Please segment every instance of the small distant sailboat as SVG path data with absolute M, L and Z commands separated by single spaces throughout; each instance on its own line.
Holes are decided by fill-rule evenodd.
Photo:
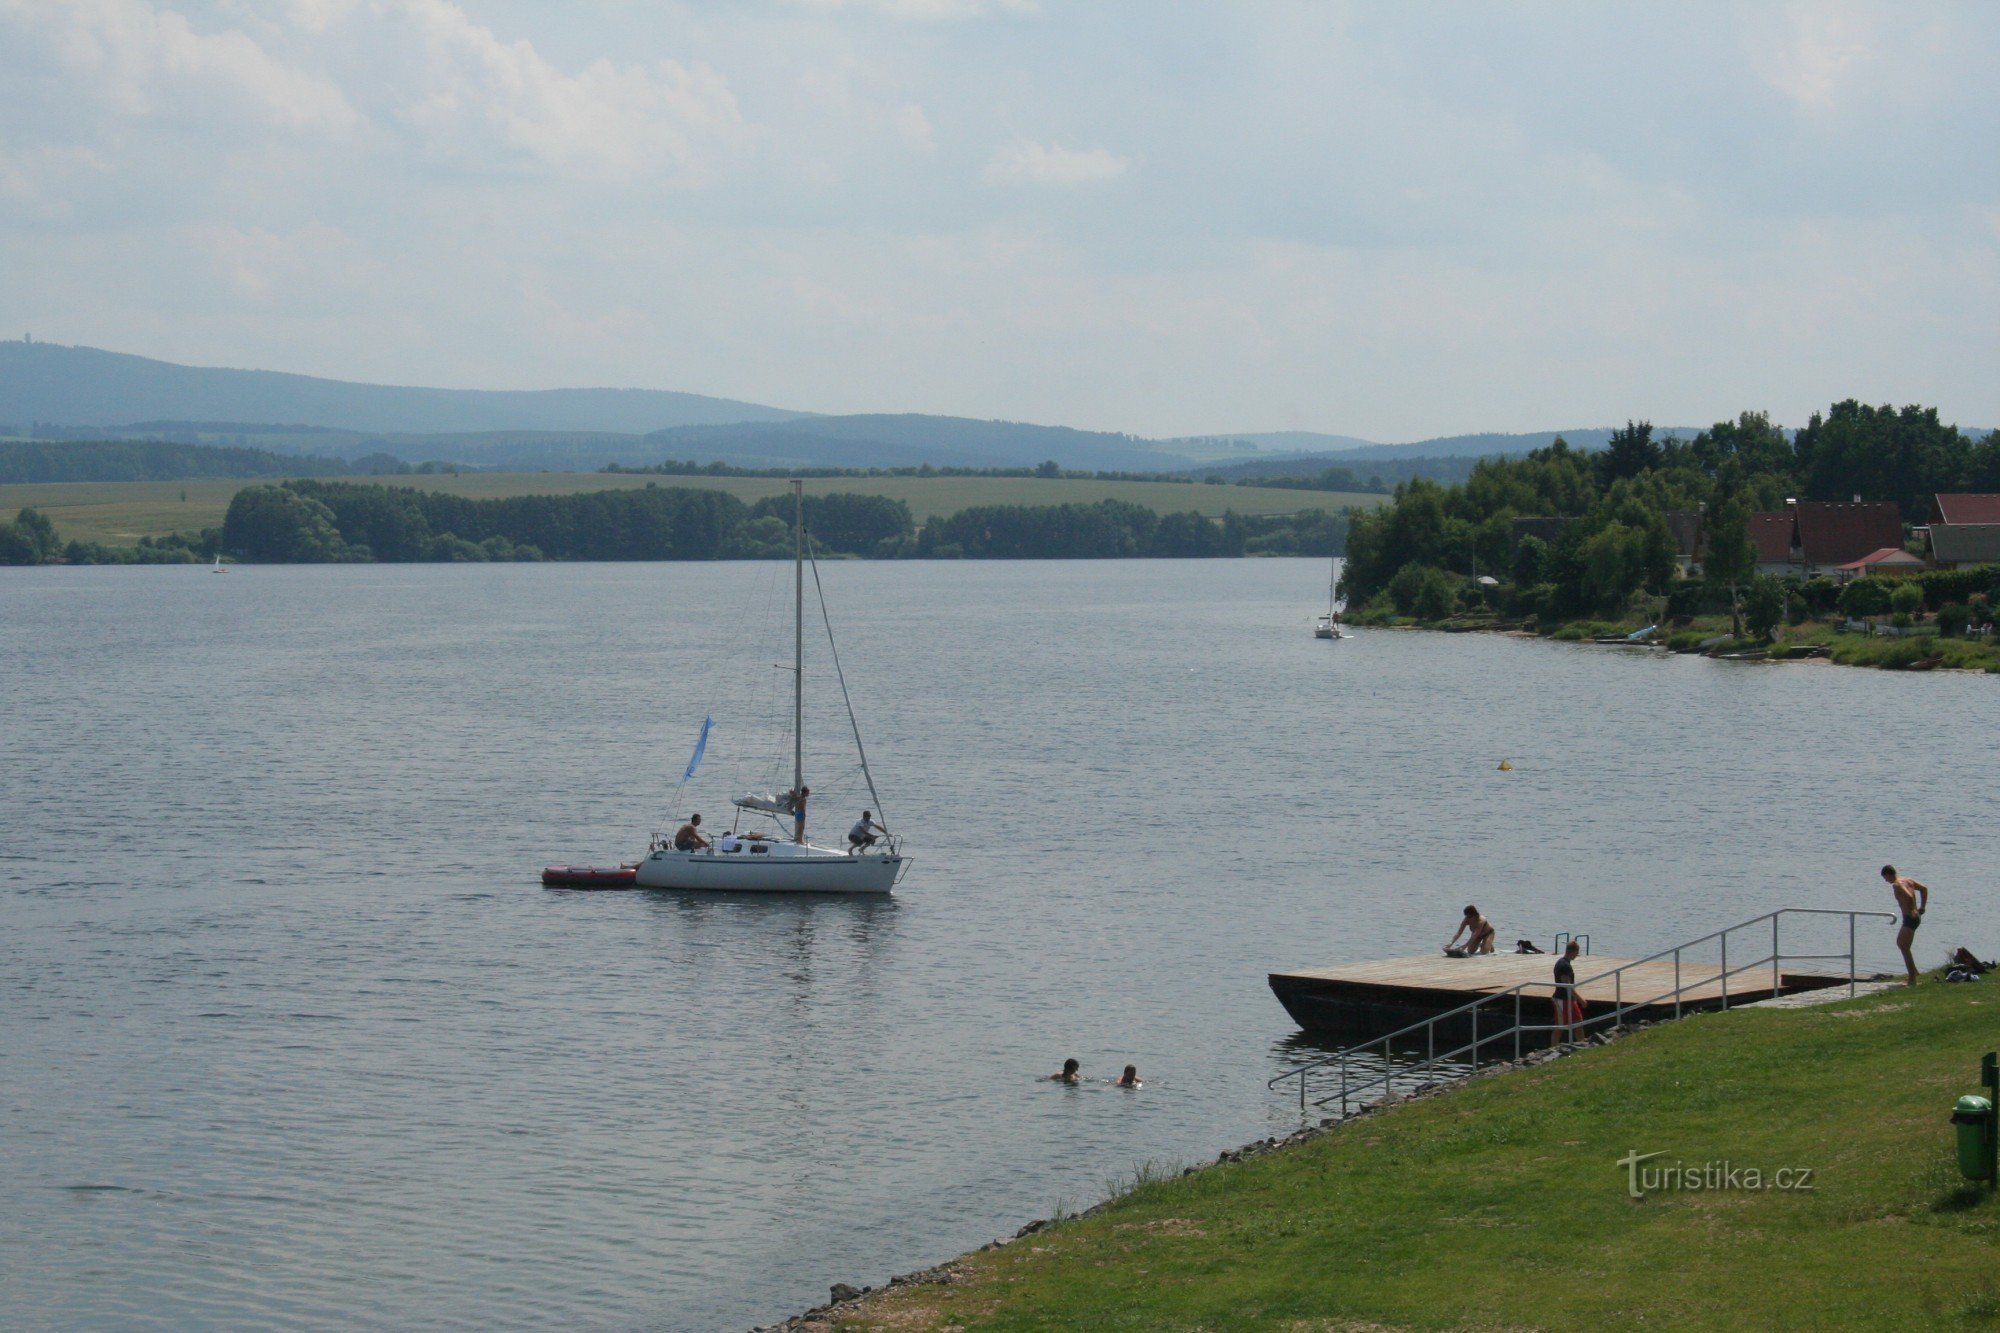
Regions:
M 215 557 L 214 562 L 209 572 L 212 574 L 225 574 L 230 571 L 223 566 L 220 552 Z
M 1314 633 L 1317 639 L 1342 639 L 1347 637 L 1343 631 L 1337 603 L 1338 558 L 1336 555 L 1330 570 L 1328 611 L 1317 619 Z

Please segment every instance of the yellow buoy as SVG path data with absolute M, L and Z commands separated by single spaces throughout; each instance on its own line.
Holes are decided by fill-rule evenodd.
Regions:
M 1510 761 L 1503 759 L 1498 766 L 1499 771 L 1513 771 L 1513 766 Z

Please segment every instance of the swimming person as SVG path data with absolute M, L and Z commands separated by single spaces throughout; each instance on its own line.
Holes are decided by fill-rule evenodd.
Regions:
M 1061 1072 L 1047 1076 L 1046 1081 L 1055 1081 L 1068 1085 L 1075 1086 L 1081 1083 L 1079 1061 L 1073 1058 L 1065 1059 Z
M 850 854 L 855 854 L 875 844 L 878 840 L 877 834 L 886 834 L 886 830 L 872 820 L 872 812 L 864 809 L 858 822 L 851 827 L 848 836 Z
M 1893 865 L 1884 865 L 1880 872 L 1883 879 L 1890 884 L 1901 916 L 1900 927 L 1896 936 L 1896 943 L 1906 963 L 1908 985 L 1915 986 L 1918 982 L 1918 971 L 1912 951 L 1914 936 L 1928 907 L 1929 888 L 1912 877 L 1900 876 Z
M 1568 943 L 1563 955 L 1554 965 L 1554 1001 L 1556 1030 L 1552 1031 L 1550 1045 L 1555 1046 L 1562 1042 L 1575 1040 L 1575 1025 L 1582 1021 L 1585 1008 L 1575 987 L 1576 978 L 1573 964 L 1580 951 L 1580 943 L 1573 938 Z
M 673 844 L 677 851 L 692 851 L 710 846 L 709 840 L 700 832 L 701 816 L 696 812 L 675 834 Z
M 1444 947 L 1449 954 L 1462 933 L 1468 938 L 1463 950 L 1466 955 L 1494 952 L 1496 929 L 1479 911 L 1475 905 L 1468 905 L 1457 929 Z
M 1144 1086 L 1139 1078 L 1136 1070 L 1136 1066 L 1128 1064 L 1119 1078 L 1112 1081 L 1113 1086 L 1135 1089 Z

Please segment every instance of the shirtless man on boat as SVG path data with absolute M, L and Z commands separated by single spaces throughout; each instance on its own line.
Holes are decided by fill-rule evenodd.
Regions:
M 684 852 L 707 848 L 712 844 L 700 831 L 701 815 L 696 813 L 674 834 L 673 845 L 675 849 Z
M 1896 942 L 1906 964 L 1908 985 L 1915 986 L 1918 982 L 1918 971 L 1912 952 L 1914 936 L 1928 907 L 1929 888 L 1912 877 L 1899 875 L 1894 865 L 1883 865 L 1880 874 L 1891 887 L 1901 916 Z

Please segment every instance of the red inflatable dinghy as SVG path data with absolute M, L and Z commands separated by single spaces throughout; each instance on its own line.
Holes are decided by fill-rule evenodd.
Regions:
M 547 866 L 542 873 L 542 881 L 545 886 L 555 886 L 597 888 L 611 888 L 634 887 L 636 876 L 636 866 L 603 867 L 566 866 Z

